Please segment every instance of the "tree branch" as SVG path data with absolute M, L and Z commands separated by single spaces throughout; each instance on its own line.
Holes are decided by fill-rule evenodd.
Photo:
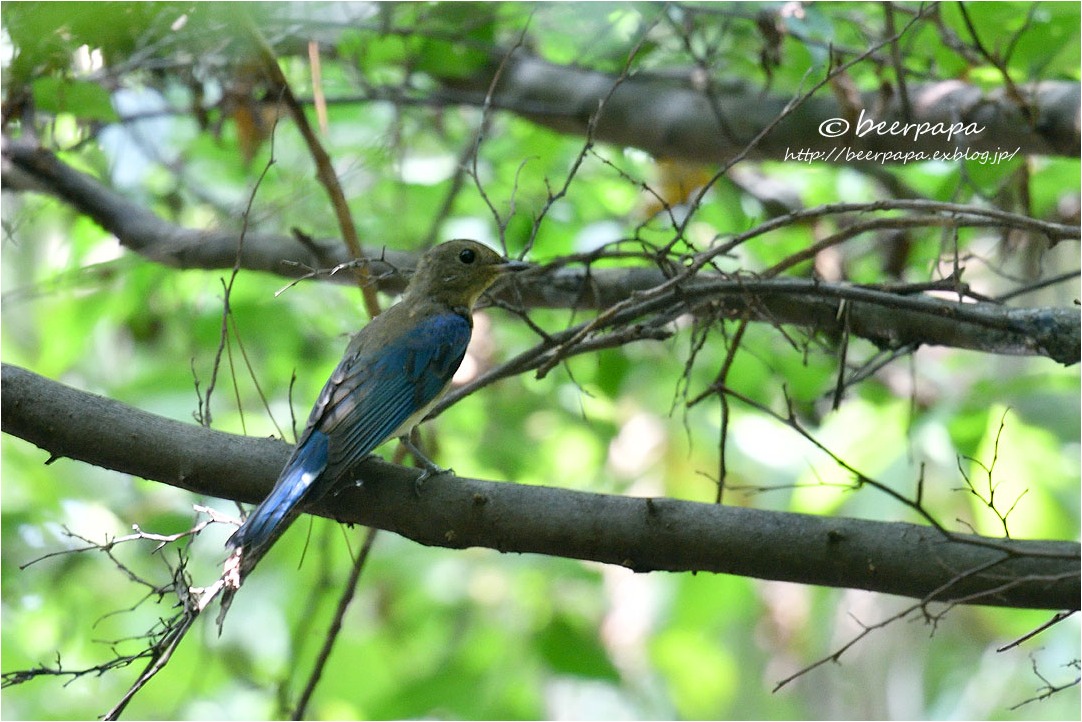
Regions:
M 492 99 L 494 107 L 510 111 L 561 133 L 583 135 L 602 98 L 608 97 L 593 134 L 597 141 L 639 148 L 659 157 L 678 158 L 705 163 L 721 162 L 744 149 L 745 145 L 780 114 L 790 98 L 735 83 L 730 87 L 697 87 L 690 71 L 685 79 L 643 72 L 622 81 L 616 89 L 617 76 L 583 68 L 561 65 L 519 53 L 506 63 Z M 892 151 L 951 152 L 967 148 L 972 152 L 1020 149 L 1019 153 L 1076 157 L 1081 147 L 1079 125 L 1080 85 L 1074 82 L 1046 81 L 1020 90 L 1037 113 L 1034 123 L 1004 89 L 987 92 L 974 85 L 952 80 L 908 86 L 911 117 L 904 116 L 903 102 L 897 93 L 886 102 L 878 90 L 860 96 L 866 115 L 873 123 L 898 124 L 974 124 L 984 130 L 969 134 L 924 133 L 917 137 L 876 133 L 830 137 L 820 134 L 820 124 L 851 115 L 834 96 L 814 96 L 776 125 L 748 155 L 748 159 L 779 159 L 803 149 L 824 154 L 837 147 L 874 152 Z M 468 78 L 443 80 L 448 90 L 472 95 L 455 99 L 480 104 L 494 77 L 493 67 Z M 844 161 L 840 155 L 824 160 Z
M 238 244 L 238 229 L 192 229 L 170 223 L 140 204 L 110 189 L 96 179 L 65 164 L 55 154 L 24 139 L 15 140 L 3 136 L 3 188 L 47 192 L 73 207 L 116 236 L 123 246 L 153 261 L 177 268 L 230 269 L 237 263 L 244 269 L 269 272 L 291 278 L 305 277 L 315 269 L 347 263 L 351 260 L 343 244 L 337 241 L 321 244 L 300 241 L 294 236 L 248 232 L 244 244 Z M 416 256 L 408 253 L 374 250 L 370 272 L 385 290 L 396 293 L 405 287 L 405 279 L 394 271 L 399 267 L 411 268 Z M 338 282 L 351 283 L 355 279 L 343 273 Z
M 707 571 L 818 585 L 858 588 L 936 601 L 1047 609 L 1078 609 L 1079 545 L 1075 542 L 993 539 L 961 534 L 948 537 L 933 528 L 909 524 L 820 517 L 658 498 L 635 498 L 445 476 L 429 479 L 419 499 L 413 490 L 417 471 L 369 459 L 355 470 L 363 484 L 306 508 L 306 512 L 392 531 L 426 545 L 459 548 L 482 546 L 505 552 L 536 553 L 621 565 L 639 571 Z M 43 448 L 54 458 L 67 457 L 205 494 L 248 502 L 256 502 L 269 491 L 290 450 L 284 442 L 237 436 L 167 419 L 48 380 L 21 368 L 4 364 L 0 392 L 2 430 Z
M 962 304 L 944 299 L 907 294 L 904 287 L 895 292 L 785 278 L 754 282 L 699 274 L 697 301 L 721 299 L 732 313 L 749 313 L 751 320 L 798 325 L 829 333 L 840 334 L 838 305 L 842 299 L 860 300 L 849 311 L 850 331 L 881 346 L 894 347 L 910 343 L 951 346 L 990 353 L 1046 356 L 1066 365 L 1077 363 L 1081 354 L 1078 310 L 1054 308 L 1014 309 L 992 304 Z M 248 233 L 238 252 L 237 233 L 225 230 L 196 230 L 177 226 L 60 161 L 54 154 L 25 141 L 4 139 L 3 155 L 4 183 L 15 188 L 48 190 L 116 235 L 124 246 L 152 260 L 180 268 L 232 268 L 238 260 L 243 268 L 295 277 L 310 275 L 313 269 L 351 261 L 340 243 L 301 243 L 294 237 Z M 495 288 L 492 296 L 530 308 L 607 309 L 673 281 L 656 267 L 592 268 L 562 266 L 517 279 L 515 294 Z M 957 224 L 993 222 L 1045 235 L 1054 241 L 1077 236 L 1077 229 L 995 210 L 944 203 L 905 200 L 867 204 L 837 204 L 802 210 L 774 219 L 728 241 L 727 247 L 746 242 L 783 225 L 836 214 L 898 210 L 920 213 L 945 213 Z M 407 279 L 399 270 L 414 267 L 414 254 L 385 250 L 371 263 L 372 278 L 387 293 L 401 292 Z M 667 305 L 689 297 L 690 281 L 675 294 L 668 290 Z M 328 278 L 350 283 L 349 275 L 339 274 Z

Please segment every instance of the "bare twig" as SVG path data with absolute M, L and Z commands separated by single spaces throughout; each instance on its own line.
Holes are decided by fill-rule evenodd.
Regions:
M 999 484 L 993 479 L 994 470 L 998 460 L 1000 443 L 1010 409 L 1005 409 L 1001 417 L 1000 424 L 995 436 L 991 461 L 987 465 L 976 458 L 960 456 L 957 461 L 959 472 L 963 479 L 965 484 L 964 488 L 959 489 L 967 492 L 975 497 L 994 514 L 1003 529 L 1004 536 L 1009 538 L 1008 517 L 1029 489 L 1024 489 L 1014 500 L 1005 512 L 997 504 L 996 494 Z M 986 477 L 984 489 L 979 489 L 961 464 L 963 459 L 970 461 L 984 472 Z
M 1031 667 L 1034 674 L 1042 683 L 1038 694 L 1020 702 L 1010 708 L 1013 711 L 1033 702 L 1046 700 L 1053 695 L 1068 689 L 1079 686 L 1082 681 L 1082 675 L 1076 674 L 1082 665 L 1078 659 L 1074 660 L 1066 666 L 1073 668 L 1076 672 L 1074 679 L 1062 684 L 1055 684 L 1049 681 L 1038 669 L 1036 658 L 1031 658 Z
M 360 260 L 364 257 L 349 207 L 330 158 L 317 137 L 281 69 L 272 49 L 249 15 L 243 14 L 248 32 L 255 44 L 267 75 L 272 81 L 301 133 L 316 164 L 317 177 L 328 193 L 344 241 L 353 259 Z M 375 317 L 380 311 L 379 301 L 365 263 L 355 267 L 356 276 L 369 317 Z
M 187 572 L 187 558 L 184 552 L 179 553 L 177 563 L 169 566 L 170 578 L 168 582 L 160 584 L 144 578 L 118 559 L 114 552 L 118 546 L 144 541 L 156 542 L 151 553 L 159 553 L 169 544 L 192 539 L 210 524 L 223 521 L 217 513 L 205 507 L 196 506 L 197 514 L 207 517 L 200 520 L 189 529 L 175 534 L 165 535 L 147 532 L 136 526 L 133 534 L 110 538 L 100 544 L 66 530 L 67 536 L 85 542 L 84 546 L 44 555 L 27 563 L 24 567 L 61 554 L 73 554 L 95 551 L 104 554 L 127 579 L 148 588 L 147 594 L 126 611 L 132 611 L 149 599 L 156 598 L 160 604 L 166 597 L 175 599 L 180 611 L 167 618 L 162 618 L 148 631 L 135 639 L 145 641 L 146 647 L 132 654 L 121 653 L 112 642 L 115 657 L 88 668 L 64 669 L 58 652 L 54 667 L 41 666 L 31 669 L 4 673 L 2 686 L 9 686 L 23 683 L 42 676 L 66 676 L 72 679 L 88 675 L 99 676 L 107 672 L 126 667 L 140 661 L 146 661 L 146 666 L 122 697 L 102 718 L 108 720 L 116 720 L 136 694 L 168 664 L 173 654 L 200 614 L 220 592 L 220 581 L 207 588 L 193 588 Z
M 251 212 L 257 193 L 267 174 L 276 161 L 274 155 L 274 129 L 271 133 L 271 149 L 270 156 L 250 192 L 245 209 L 242 215 L 242 227 L 237 239 L 236 248 L 233 265 L 228 281 L 223 281 L 223 303 L 218 345 L 212 364 L 211 376 L 205 394 L 200 397 L 199 408 L 201 412 L 199 421 L 209 427 L 212 423 L 212 414 L 211 397 L 215 388 L 223 351 L 228 346 L 229 332 L 229 320 L 232 314 L 230 303 L 231 293 L 241 268 L 241 260 Z M 234 376 L 234 390 L 237 385 Z
M 303 720 L 309 702 L 328 662 L 335 642 L 340 633 L 344 617 L 354 596 L 360 576 L 364 569 L 377 535 L 377 530 L 368 527 L 363 545 L 353 565 L 350 576 L 343 588 L 336 611 L 317 658 L 316 663 L 300 696 L 291 714 L 291 720 Z
M 997 648 L 996 651 L 1001 653 L 1014 648 L 1022 644 L 1055 625 L 1076 614 L 1075 610 L 1058 612 L 1050 619 L 1029 632 L 1007 644 Z

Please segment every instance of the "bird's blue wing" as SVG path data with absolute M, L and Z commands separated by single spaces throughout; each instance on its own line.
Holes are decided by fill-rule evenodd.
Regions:
M 228 542 L 232 548 L 269 546 L 301 501 L 318 499 L 340 483 L 340 475 L 411 421 L 415 424 L 449 383 L 464 356 L 472 328 L 467 317 L 449 311 L 424 317 L 381 347 L 350 349 L 325 385 L 313 409 L 304 433 L 273 489 Z
M 470 322 L 466 318 L 451 311 L 425 317 L 392 342 L 366 357 L 359 357 L 352 363 L 343 365 L 341 379 L 329 395 L 318 420 L 314 420 L 313 428 L 329 436 L 328 471 L 325 475 L 328 489 L 336 483 L 338 475 L 393 435 L 405 431 L 403 425 L 421 420 L 416 415 L 425 413 L 450 382 L 464 356 L 470 337 Z

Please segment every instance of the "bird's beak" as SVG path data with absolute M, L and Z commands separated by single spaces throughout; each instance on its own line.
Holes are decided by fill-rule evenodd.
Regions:
M 496 270 L 501 274 L 523 271 L 533 267 L 533 264 L 527 262 L 515 260 L 508 260 L 498 265 Z

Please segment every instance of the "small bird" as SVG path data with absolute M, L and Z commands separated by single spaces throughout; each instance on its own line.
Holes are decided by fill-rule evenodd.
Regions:
M 298 508 L 350 483 L 345 473 L 387 439 L 406 436 L 426 415 L 446 389 L 464 357 L 472 330 L 472 309 L 479 297 L 502 273 L 529 268 L 527 263 L 507 260 L 479 242 L 459 239 L 437 245 L 423 255 L 400 301 L 374 319 L 352 338 L 344 355 L 316 400 L 305 429 L 271 492 L 226 542 L 232 553 L 226 564 L 226 577 L 235 572 L 228 586 L 235 590 L 254 565 L 299 514 Z M 428 474 L 440 469 L 421 457 Z

